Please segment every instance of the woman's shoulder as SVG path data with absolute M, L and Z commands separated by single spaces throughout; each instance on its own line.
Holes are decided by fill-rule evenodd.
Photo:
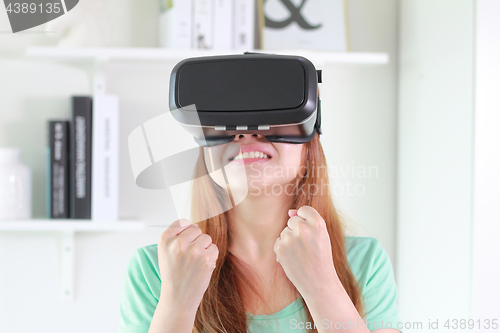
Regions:
M 157 248 L 157 244 L 152 244 L 135 249 L 129 261 L 128 266 L 128 271 L 139 271 L 146 275 L 151 275 L 155 276 L 159 274 L 158 257 Z
M 157 244 L 151 244 L 139 248 L 135 250 L 140 254 L 140 255 L 148 257 L 150 259 L 156 259 L 157 262 L 158 257 L 157 248 Z
M 354 254 L 358 255 L 363 254 L 369 254 L 382 248 L 380 242 L 377 238 L 373 237 L 348 236 L 347 236 L 344 236 L 344 244 L 346 251 L 347 255 Z
M 392 270 L 392 265 L 388 255 L 377 238 L 373 237 L 368 237 L 346 236 L 344 239 L 344 244 L 346 252 L 346 256 L 353 274 L 359 279 L 371 274 L 380 269 Z
M 345 244 L 347 259 L 352 272 L 356 279 L 363 295 L 363 301 L 366 313 L 365 320 L 373 325 L 378 325 L 382 329 L 385 322 L 387 326 L 389 321 L 395 329 L 400 321 L 397 306 L 397 288 L 394 276 L 393 268 L 389 257 L 378 239 L 371 237 L 345 237 Z

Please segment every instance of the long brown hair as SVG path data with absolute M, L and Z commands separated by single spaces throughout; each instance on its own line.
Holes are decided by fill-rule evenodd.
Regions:
M 226 208 L 232 206 L 227 201 L 225 191 L 209 177 L 204 177 L 204 181 L 194 182 L 192 190 L 192 216 L 193 220 L 201 216 L 214 216 L 199 223 L 201 230 L 212 237 L 212 242 L 219 248 L 219 255 L 208 288 L 203 297 L 196 314 L 193 333 L 247 333 L 248 326 L 243 294 L 250 292 L 263 301 L 264 300 L 257 284 L 259 280 L 252 273 L 252 268 L 227 250 L 231 244 L 230 231 L 230 219 L 232 215 Z M 361 317 L 364 319 L 362 297 L 357 281 L 352 273 L 347 260 L 344 245 L 344 226 L 334 205 L 330 193 L 328 171 L 325 156 L 317 133 L 313 140 L 303 145 L 301 161 L 301 170 L 308 170 L 303 173 L 299 172 L 294 183 L 294 189 L 290 202 L 290 209 L 297 209 L 305 205 L 313 206 L 324 219 L 331 241 L 333 261 L 338 276 L 343 286 Z M 200 147 L 200 154 L 195 171 L 195 178 L 208 174 L 204 160 L 203 148 Z M 314 327 L 314 321 L 303 298 L 303 305 L 307 316 L 306 320 Z M 315 187 L 315 194 L 313 195 L 307 190 Z M 315 327 L 308 332 L 317 332 Z M 218 215 L 214 212 L 225 212 Z

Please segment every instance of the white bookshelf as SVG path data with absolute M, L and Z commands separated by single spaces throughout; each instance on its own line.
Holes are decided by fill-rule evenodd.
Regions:
M 92 83 L 92 90 L 94 95 L 106 93 L 106 67 L 109 61 L 155 61 L 178 62 L 184 59 L 194 57 L 233 54 L 241 54 L 246 51 L 251 52 L 280 54 L 283 55 L 298 55 L 308 58 L 317 68 L 331 64 L 350 64 L 381 65 L 389 63 L 389 55 L 385 53 L 343 52 L 335 52 L 293 49 L 285 50 L 202 50 L 195 49 L 191 50 L 183 50 L 159 48 L 125 48 L 103 47 L 28 47 L 26 50 L 26 57 L 33 59 L 42 59 L 46 61 L 62 61 L 74 63 L 79 63 L 84 62 L 93 64 L 94 68 L 91 75 Z
M 86 48 L 54 47 L 28 47 L 26 53 L 27 57 L 60 60 L 135 60 L 139 61 L 152 60 L 179 61 L 186 58 L 202 56 L 233 54 L 241 54 L 246 50 L 177 50 L 158 48 L 96 48 L 90 47 Z M 306 57 L 314 63 L 323 65 L 328 64 L 342 63 L 361 64 L 386 64 L 390 61 L 387 53 L 342 52 L 317 51 L 296 49 L 284 50 L 248 50 L 249 52 L 270 53 L 286 55 L 300 55 Z
M 75 236 L 77 232 L 107 232 L 140 231 L 145 228 L 145 224 L 140 221 L 131 220 L 115 221 L 100 221 L 86 220 L 64 219 L 31 219 L 29 220 L 20 220 L 0 221 L 0 232 L 56 232 L 58 236 L 60 254 L 61 276 L 60 285 L 61 283 L 61 298 L 66 301 L 72 301 L 74 297 L 75 247 Z
M 86 220 L 64 219 L 34 219 L 32 220 L 22 220 L 0 221 L 0 231 L 50 231 L 73 232 L 92 232 L 139 231 L 144 229 L 144 223 L 139 221 L 133 221 L 129 220 L 121 221 L 98 221 Z

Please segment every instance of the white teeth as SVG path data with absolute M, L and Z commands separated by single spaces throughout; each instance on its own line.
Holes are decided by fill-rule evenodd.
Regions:
M 247 152 L 241 153 L 241 152 L 232 159 L 233 160 L 243 159 L 252 158 L 269 158 L 268 155 L 267 155 L 262 152 L 257 151 L 253 151 L 251 152 Z

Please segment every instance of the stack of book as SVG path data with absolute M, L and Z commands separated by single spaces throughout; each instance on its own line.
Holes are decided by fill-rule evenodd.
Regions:
M 161 47 L 176 49 L 209 49 L 228 50 L 257 49 L 261 48 L 261 40 L 259 32 L 264 24 L 264 20 L 261 1 L 249 0 L 160 0 L 159 35 L 159 43 Z
M 97 95 L 93 98 L 89 96 L 72 96 L 72 119 L 48 120 L 47 194 L 47 217 L 59 219 L 89 219 L 97 221 L 118 221 L 118 174 L 119 170 L 118 151 L 119 128 L 118 99 L 117 95 Z
M 325 50 L 330 51 L 349 51 L 349 44 L 346 0 L 316 0 L 312 1 L 266 0 L 160 0 L 159 33 L 159 46 L 174 49 L 211 49 L 215 50 L 290 49 Z

